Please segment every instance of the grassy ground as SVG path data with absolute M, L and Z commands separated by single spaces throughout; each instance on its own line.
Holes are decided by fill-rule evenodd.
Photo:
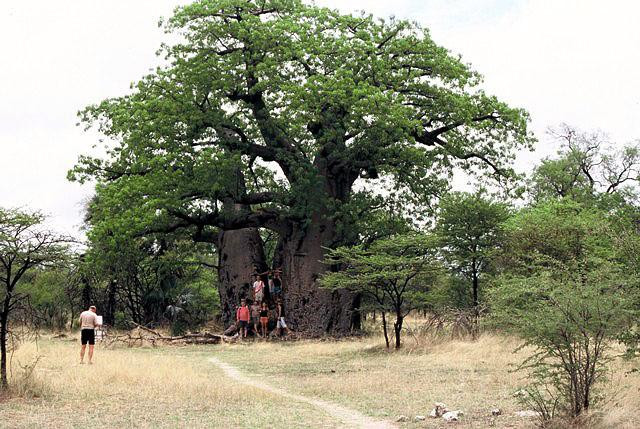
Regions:
M 393 422 L 402 414 L 410 420 L 397 426 L 407 428 L 446 426 L 442 420 L 413 421 L 416 415 L 427 415 L 435 402 L 444 402 L 452 409 L 462 409 L 465 413 L 464 420 L 453 427 L 533 427 L 533 421 L 516 417 L 514 412 L 520 409 L 512 395 L 523 384 L 518 375 L 509 372 L 510 366 L 520 359 L 512 351 L 517 343 L 513 339 L 485 335 L 477 341 L 424 342 L 407 337 L 405 350 L 390 353 L 381 348 L 379 338 L 338 341 L 303 341 L 297 342 L 259 341 L 228 345 L 147 349 L 97 349 L 95 365 L 77 365 L 77 342 L 54 340 L 41 342 L 38 352 L 33 344 L 22 347 L 13 359 L 24 364 L 37 354 L 45 356 L 37 365 L 31 389 L 42 397 L 14 399 L 0 401 L 0 427 L 84 427 L 89 423 L 109 427 L 259 427 L 291 428 L 304 427 L 343 427 L 342 423 L 310 405 L 287 402 L 271 394 L 241 385 L 226 376 L 207 359 L 214 356 L 239 368 L 243 373 L 295 393 L 339 403 L 368 415 Z M 628 373 L 621 367 L 615 371 L 607 390 L 621 392 L 604 412 L 600 427 L 640 427 L 640 418 L 635 414 L 640 407 L 640 375 Z M 501 408 L 504 414 L 494 419 L 489 411 L 495 407 Z
M 451 409 L 462 409 L 466 415 L 455 427 L 495 428 L 535 427 L 535 421 L 515 416 L 515 412 L 523 409 L 513 396 L 525 383 L 519 375 L 509 370 L 523 357 L 512 352 L 518 344 L 514 339 L 485 334 L 477 341 L 448 341 L 427 345 L 420 339 L 416 345 L 407 337 L 407 346 L 401 352 L 386 352 L 377 339 L 339 342 L 273 343 L 260 342 L 247 346 L 224 346 L 219 353 L 220 357 L 242 369 L 246 373 L 259 373 L 273 384 L 278 384 L 293 392 L 339 402 L 367 414 L 392 421 L 402 414 L 411 420 L 398 426 L 409 428 L 427 427 L 432 428 L 443 427 L 443 421 L 429 418 L 419 422 L 413 421 L 416 415 L 428 415 L 435 402 L 444 402 Z M 640 375 L 628 374 L 629 366 L 618 366 L 614 372 L 606 389 L 608 394 L 616 393 L 615 400 L 610 403 L 595 427 L 640 428 L 640 417 L 636 414 L 640 406 Z M 491 416 L 491 410 L 496 407 L 502 409 L 503 415 L 496 417 Z
M 307 405 L 292 407 L 272 395 L 238 384 L 227 378 L 204 358 L 206 354 L 218 351 L 213 348 L 208 350 L 184 348 L 96 350 L 94 365 L 78 365 L 78 348 L 75 342 L 46 341 L 41 343 L 38 351 L 34 345 L 22 347 L 13 359 L 15 364 L 18 360 L 29 361 L 36 353 L 45 356 L 38 364 L 30 390 L 41 398 L 0 400 L 0 427 L 7 428 L 66 428 L 94 426 L 99 427 L 140 427 L 157 428 L 200 427 L 204 428 L 251 427 L 304 427 L 310 420 L 318 427 L 337 427 L 339 423 Z

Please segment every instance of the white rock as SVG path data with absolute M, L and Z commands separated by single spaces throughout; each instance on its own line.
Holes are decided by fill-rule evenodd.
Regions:
M 423 421 L 427 418 L 425 416 L 421 415 L 417 415 L 416 417 L 415 415 L 415 420 L 418 421 Z
M 448 412 L 447 406 L 443 403 L 438 402 L 434 404 L 435 408 L 429 413 L 430 417 L 434 418 L 438 418 L 442 416 L 447 412 Z
M 514 393 L 512 396 L 517 398 L 518 397 L 524 397 L 528 396 L 528 392 L 524 389 L 520 389 L 515 392 Z
M 403 415 L 402 415 L 397 418 L 396 422 L 406 422 L 408 421 L 408 417 L 407 417 Z
M 539 413 L 535 411 L 531 410 L 526 410 L 522 411 L 518 411 L 514 414 L 519 417 L 538 417 Z
M 442 416 L 445 421 L 449 422 L 453 422 L 458 421 L 460 417 L 465 414 L 460 410 L 455 410 L 457 411 L 451 411 L 447 412 Z

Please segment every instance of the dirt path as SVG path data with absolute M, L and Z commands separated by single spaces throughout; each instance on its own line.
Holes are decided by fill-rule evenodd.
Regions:
M 395 425 L 384 421 L 376 420 L 361 413 L 355 410 L 350 409 L 337 404 L 292 393 L 280 388 L 274 387 L 264 382 L 251 379 L 245 376 L 236 368 L 214 357 L 208 360 L 222 369 L 228 377 L 242 383 L 295 401 L 307 403 L 321 409 L 333 417 L 341 421 L 350 427 L 354 427 L 366 429 L 396 429 Z

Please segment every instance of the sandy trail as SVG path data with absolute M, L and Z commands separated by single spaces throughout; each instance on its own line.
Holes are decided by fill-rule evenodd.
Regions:
M 321 409 L 333 417 L 343 422 L 346 426 L 367 429 L 396 429 L 396 426 L 388 422 L 373 419 L 359 412 L 337 404 L 292 393 L 280 388 L 274 387 L 264 382 L 255 380 L 247 377 L 240 372 L 237 368 L 214 357 L 208 359 L 223 370 L 227 376 L 241 383 L 299 402 L 303 402 L 314 406 Z

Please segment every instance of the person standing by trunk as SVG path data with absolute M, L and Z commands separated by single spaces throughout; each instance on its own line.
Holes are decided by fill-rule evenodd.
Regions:
M 250 307 L 251 317 L 251 325 L 252 323 L 254 329 L 255 335 L 259 335 L 259 329 L 258 329 L 260 322 L 260 315 L 261 305 L 258 301 L 254 301 Z
M 261 303 L 264 297 L 264 289 L 265 285 L 260 276 L 256 274 L 254 277 L 253 289 L 254 293 L 254 300 L 258 302 L 259 303 Z
M 277 314 L 277 333 L 279 337 L 281 334 L 281 330 L 284 329 L 287 334 L 289 333 L 289 329 L 287 326 L 285 319 L 285 311 L 284 306 L 282 302 L 282 300 L 278 299 L 276 308 Z
M 98 323 L 96 312 L 97 311 L 96 307 L 92 305 L 89 309 L 81 313 L 79 320 L 81 327 L 81 341 L 80 364 L 84 364 L 84 356 L 87 343 L 89 346 L 88 359 L 88 363 L 92 364 L 95 341 L 95 328 L 101 326 Z
M 262 302 L 262 307 L 260 311 L 260 322 L 262 334 L 261 336 L 264 338 L 268 337 L 267 336 L 267 329 L 269 317 L 269 310 L 266 302 Z
M 277 300 L 280 298 L 282 290 L 282 283 L 279 270 L 275 270 L 274 275 L 274 276 L 271 281 L 272 281 L 273 285 L 273 291 L 272 296 Z
M 238 331 L 241 339 L 247 337 L 247 329 L 250 318 L 250 309 L 246 304 L 246 300 L 242 298 L 241 302 L 241 306 L 237 310 L 236 315 L 236 319 L 238 327 Z

